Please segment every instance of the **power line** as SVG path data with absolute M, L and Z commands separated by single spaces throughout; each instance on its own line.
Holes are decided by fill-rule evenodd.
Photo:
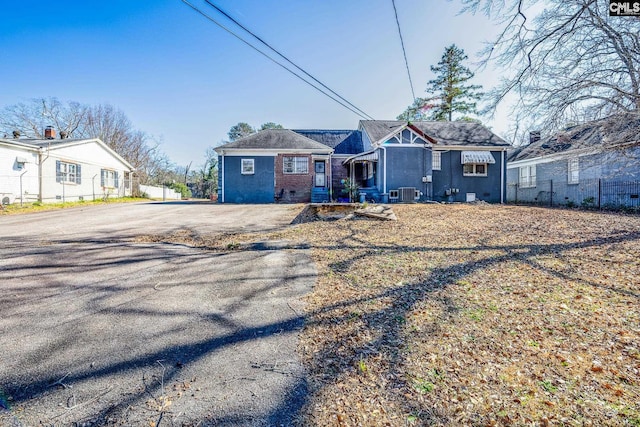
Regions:
M 368 120 L 373 119 L 368 115 L 361 110 L 356 108 L 355 109 L 337 99 L 300 75 L 288 68 L 283 64 L 274 59 L 234 32 L 220 23 L 210 16 L 186 0 L 182 0 L 182 2 L 204 17 L 218 26 L 248 46 L 282 68 L 318 91 L 363 119 Z
M 409 81 L 412 95 L 414 103 L 416 99 L 413 85 L 411 76 L 408 62 L 405 48 L 402 34 L 399 21 L 396 7 L 395 0 L 392 0 L 393 7 L 398 30 L 405 63 L 407 71 Z
M 307 76 L 339 98 L 372 120 L 374 118 L 365 112 L 334 91 L 315 77 L 296 64 L 283 54 L 264 40 L 235 19 L 222 9 L 209 0 L 204 1 L 238 26 L 248 33 L 265 46 L 285 60 Z

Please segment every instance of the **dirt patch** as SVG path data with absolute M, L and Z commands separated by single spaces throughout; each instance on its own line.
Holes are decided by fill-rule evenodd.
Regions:
M 292 222 L 292 224 L 299 224 L 317 221 L 329 221 L 358 219 L 397 220 L 392 208 L 385 205 L 338 204 L 308 204 Z

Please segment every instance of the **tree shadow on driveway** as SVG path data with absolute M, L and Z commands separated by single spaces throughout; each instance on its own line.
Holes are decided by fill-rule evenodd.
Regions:
M 125 236 L 110 235 L 87 239 L 68 239 L 26 242 L 16 238 L 0 250 L 0 280 L 4 286 L 0 301 L 0 346 L 4 351 L 0 379 L 9 409 L 0 413 L 0 422 L 30 425 L 40 422 L 59 424 L 75 423 L 132 425 L 167 422 L 189 425 L 198 421 L 213 424 L 273 425 L 274 419 L 289 425 L 304 400 L 306 385 L 304 371 L 296 355 L 297 335 L 304 323 L 301 299 L 315 282 L 315 269 L 306 251 L 254 250 L 221 253 L 164 243 L 133 243 Z

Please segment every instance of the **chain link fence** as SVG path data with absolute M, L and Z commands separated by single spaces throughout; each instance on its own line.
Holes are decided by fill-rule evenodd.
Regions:
M 524 186 L 517 183 L 507 183 L 507 203 L 530 204 L 545 206 L 558 206 L 592 208 L 616 210 L 628 210 L 640 212 L 640 181 L 627 181 L 599 178 L 601 179 L 582 179 L 576 184 L 552 180 L 544 181 L 537 181 L 534 186 Z
M 149 185 L 141 184 L 139 177 L 127 175 L 119 182 L 117 187 L 103 187 L 99 175 L 92 177 L 83 177 L 80 183 L 56 182 L 56 176 L 43 176 L 42 184 L 37 176 L 26 174 L 22 175 L 0 175 L 0 204 L 4 205 L 13 204 L 32 203 L 40 200 L 44 203 L 57 203 L 77 201 L 91 201 L 130 196 L 150 198 L 160 200 L 180 200 L 182 197 L 180 193 L 162 185 Z M 217 186 L 215 182 L 208 181 L 197 183 L 188 183 L 187 187 L 191 190 L 191 198 L 209 199 L 213 200 L 217 198 Z M 40 190 L 42 186 L 44 197 L 40 198 Z
M 31 203 L 38 201 L 45 203 L 55 203 L 77 201 L 90 201 L 113 198 L 142 195 L 138 179 L 127 177 L 120 182 L 117 187 L 103 187 L 99 175 L 92 177 L 83 177 L 80 183 L 73 182 L 56 182 L 56 176 L 42 176 L 42 183 L 37 176 L 26 174 L 22 176 L 10 175 L 0 175 L 0 204 Z M 39 197 L 42 188 L 43 197 Z

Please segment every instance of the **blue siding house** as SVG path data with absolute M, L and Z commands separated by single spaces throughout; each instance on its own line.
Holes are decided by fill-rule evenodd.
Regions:
M 372 120 L 359 122 L 358 130 L 265 130 L 216 148 L 219 158 L 219 201 L 237 203 L 304 202 L 347 201 L 349 196 L 345 188 L 347 184 L 358 189 L 356 197 L 379 202 L 409 202 L 433 200 L 450 202 L 482 200 L 493 203 L 503 203 L 506 192 L 506 150 L 511 146 L 479 123 L 459 122 L 417 122 Z
M 640 179 L 640 117 L 636 114 L 629 113 L 568 127 L 561 131 L 546 137 L 540 137 L 540 132 L 531 132 L 529 144 L 509 151 L 508 158 L 508 201 L 559 204 L 593 204 L 638 205 L 638 196 L 637 183 Z M 615 195 L 603 194 L 602 182 L 616 183 Z
M 370 152 L 358 154 L 347 161 L 355 178 L 363 170 L 362 188 L 375 199 L 407 202 L 411 200 L 457 202 L 481 200 L 493 203 L 503 203 L 506 192 L 506 150 L 511 146 L 479 123 L 457 122 L 361 121 L 359 126 L 366 144 L 374 147 Z M 363 164 L 362 168 L 357 167 L 359 162 Z
M 307 202 L 311 200 L 311 193 L 316 192 L 328 197 L 329 180 L 327 176 L 328 162 L 333 149 L 290 130 L 282 129 L 267 129 L 215 148 L 218 155 L 218 168 L 219 178 L 218 201 L 222 203 L 271 203 L 275 201 L 296 202 Z

